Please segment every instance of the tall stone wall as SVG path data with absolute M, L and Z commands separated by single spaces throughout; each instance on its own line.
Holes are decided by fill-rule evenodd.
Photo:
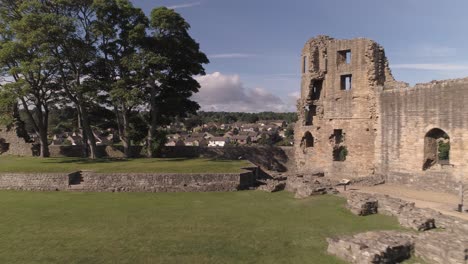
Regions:
M 387 175 L 388 181 L 402 183 L 416 187 L 434 190 L 442 190 L 456 193 L 458 189 L 460 180 L 467 179 L 468 167 L 468 118 L 468 78 L 456 80 L 436 81 L 431 83 L 402 88 L 388 88 L 381 91 L 378 98 L 381 110 L 380 117 L 380 132 L 376 142 L 376 164 L 380 173 Z M 450 141 L 450 158 L 446 165 L 436 164 L 428 169 L 424 169 L 425 157 L 425 138 L 427 133 L 434 129 L 440 129 L 448 134 Z

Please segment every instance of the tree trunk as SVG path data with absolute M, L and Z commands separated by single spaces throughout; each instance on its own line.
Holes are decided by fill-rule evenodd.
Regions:
M 150 123 L 148 127 L 147 146 L 147 157 L 152 159 L 153 155 L 153 150 L 154 146 L 153 141 L 156 134 L 157 122 L 157 117 L 158 111 L 156 103 L 156 87 L 153 86 L 151 90 L 151 94 L 150 107 L 151 107 L 150 112 L 150 119 L 151 117 Z
M 48 142 L 47 133 L 41 132 L 40 131 L 39 136 L 40 148 L 40 157 L 42 158 L 49 157 L 50 155 L 48 144 Z
M 124 154 L 125 158 L 129 158 L 131 155 L 130 151 L 131 145 L 131 144 L 130 140 L 128 136 L 130 127 L 129 122 L 129 115 L 127 110 L 123 109 L 121 113 L 119 112 L 118 108 L 114 106 L 114 111 L 116 116 L 119 134 L 119 137 L 122 143 L 124 150 Z
M 95 159 L 99 156 L 97 156 L 97 152 L 96 141 L 92 130 L 90 125 L 89 118 L 89 117 L 86 111 L 83 106 L 80 106 L 81 113 L 82 117 L 82 122 L 84 135 L 85 133 L 87 137 L 87 142 L 89 146 L 89 158 L 91 159 Z
M 83 141 L 82 150 L 82 156 L 83 158 L 87 158 L 89 154 L 88 149 L 88 145 L 87 134 L 84 132 L 83 125 L 81 110 L 78 108 L 78 128 L 80 133 L 81 133 Z

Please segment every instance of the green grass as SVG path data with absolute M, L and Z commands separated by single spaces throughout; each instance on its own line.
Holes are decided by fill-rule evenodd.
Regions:
M 110 172 L 155 173 L 236 173 L 241 172 L 242 167 L 250 166 L 248 162 L 243 160 L 225 160 L 203 159 L 198 158 L 194 159 L 174 158 L 176 159 L 131 159 L 121 160 L 103 159 L 93 160 L 77 158 L 51 158 L 43 159 L 35 157 L 26 157 L 0 156 L 0 173 L 10 172 L 37 173 L 71 172 L 81 170 L 92 170 L 96 172 Z
M 302 200 L 295 200 L 290 193 L 282 192 L 272 194 L 256 191 L 220 193 L 119 193 L 19 192 L 3 191 L 0 196 L 0 263 L 281 263 L 310 263 L 323 264 L 344 262 L 326 254 L 326 237 L 370 230 L 380 230 L 399 229 L 396 219 L 381 215 L 357 217 L 343 207 L 345 200 L 334 196 L 317 196 Z

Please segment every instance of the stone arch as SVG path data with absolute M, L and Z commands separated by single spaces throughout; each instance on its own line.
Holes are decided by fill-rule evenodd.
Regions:
M 424 140 L 424 157 L 423 170 L 426 170 L 436 164 L 449 164 L 450 152 L 450 138 L 448 134 L 444 130 L 437 128 L 433 128 L 426 133 Z

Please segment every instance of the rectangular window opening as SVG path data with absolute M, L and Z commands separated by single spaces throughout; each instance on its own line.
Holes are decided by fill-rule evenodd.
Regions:
M 341 129 L 334 129 L 333 132 L 334 137 L 335 141 L 335 145 L 338 145 L 342 143 L 343 141 L 343 130 Z
M 316 106 L 312 105 L 308 105 L 306 112 L 306 120 L 305 124 L 306 126 L 310 126 L 313 125 L 313 120 L 315 115 L 316 117 Z
M 312 100 L 319 100 L 320 98 L 321 93 L 323 85 L 323 80 L 316 80 L 318 81 L 314 81 L 312 85 Z
M 350 74 L 348 75 L 342 75 L 341 78 L 341 85 L 340 89 L 342 90 L 346 90 L 347 91 L 351 90 L 352 86 L 352 75 Z
M 343 51 L 338 51 L 338 64 L 350 64 L 351 62 L 351 50 L 341 50 Z

